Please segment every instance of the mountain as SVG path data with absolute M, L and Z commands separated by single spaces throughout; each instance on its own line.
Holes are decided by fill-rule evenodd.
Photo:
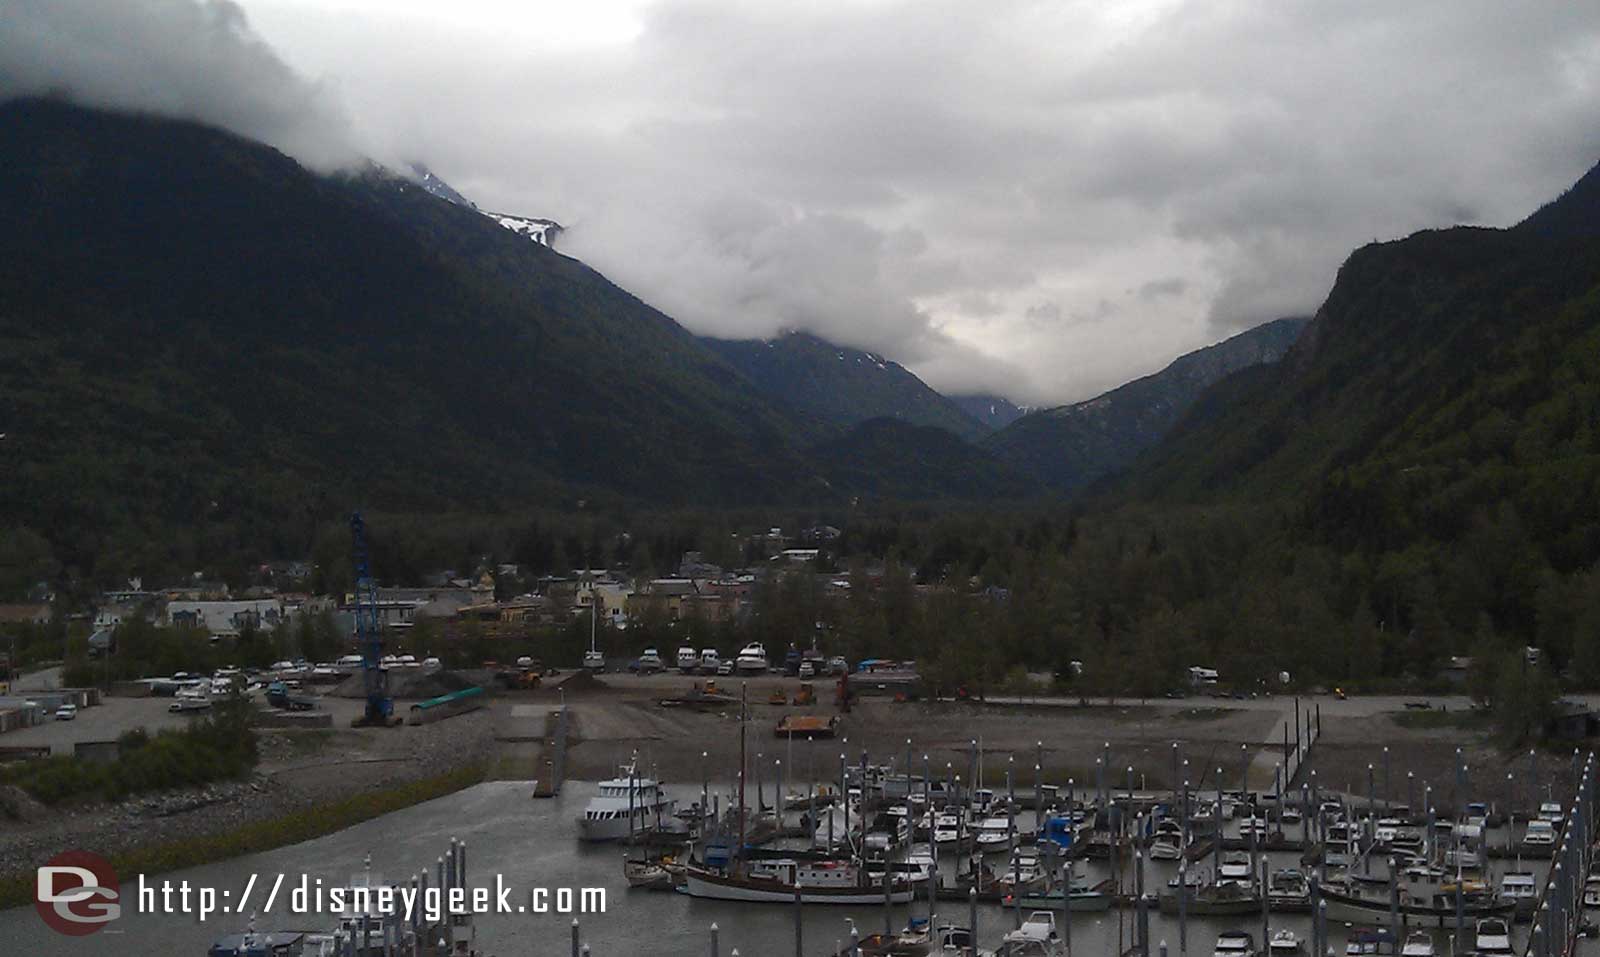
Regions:
M 702 341 L 771 398 L 834 426 L 846 428 L 874 418 L 890 418 L 913 424 L 943 428 L 967 440 L 976 440 L 986 432 L 979 422 L 903 367 L 876 354 L 839 346 L 805 332 L 790 332 L 768 340 L 731 340 L 707 338 Z
M 1597 174 L 1591 171 L 1576 187 L 1513 230 L 1455 227 L 1362 247 L 1346 260 L 1327 299 L 1283 361 L 1227 380 L 1196 404 L 1187 418 L 1127 476 L 1121 493 L 1148 500 L 1280 502 L 1290 504 L 1309 534 L 1375 555 L 1404 553 L 1403 567 L 1473 559 L 1497 567 L 1492 578 L 1450 576 L 1451 587 L 1515 595 L 1520 608 L 1496 607 L 1494 621 L 1533 619 L 1527 569 L 1545 565 L 1565 574 L 1600 561 L 1600 269 L 1600 239 L 1593 235 Z
M 1096 480 L 1127 466 L 1143 451 L 1159 442 L 1207 387 L 1242 368 L 1276 362 L 1299 335 L 1307 320 L 1288 318 L 1272 321 L 1178 358 L 1162 370 L 1089 400 L 1036 412 L 1021 417 L 984 441 L 983 446 L 1003 461 L 1060 491 L 1079 491 Z
M 968 500 L 1017 499 L 1044 493 L 1040 483 L 996 460 L 992 455 L 939 427 L 914 425 L 894 418 L 876 418 L 857 424 L 842 435 L 820 442 L 809 451 L 812 459 L 835 487 L 850 490 L 853 497 L 892 501 Z
M 1031 411 L 1030 407 L 1018 406 L 1005 398 L 990 394 L 975 394 L 950 396 L 950 400 L 975 420 L 993 430 L 1002 429 Z
M 494 509 L 608 492 L 652 502 L 733 503 L 838 497 L 800 451 L 821 435 L 809 421 L 767 398 L 690 333 L 592 270 L 378 168 L 332 178 L 314 175 L 269 147 L 191 123 L 89 110 L 31 99 L 0 105 L 0 149 L 8 170 L 0 185 L 0 432 L 6 432 L 0 532 L 26 525 L 50 537 L 80 569 L 116 555 L 202 547 L 200 539 L 248 541 L 267 554 L 302 554 L 307 524 L 357 505 L 396 510 Z
M 421 163 L 411 163 L 411 170 L 418 184 L 430 194 L 460 206 L 476 209 L 476 205 Z

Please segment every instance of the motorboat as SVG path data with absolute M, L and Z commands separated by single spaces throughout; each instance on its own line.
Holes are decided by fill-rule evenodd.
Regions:
M 995 957 L 1065 957 L 1067 952 L 1065 943 L 1057 932 L 1054 912 L 1041 910 L 1031 912 L 1021 926 L 1005 935 L 995 953 Z
M 1553 826 L 1558 827 L 1564 819 L 1564 812 L 1560 803 L 1551 801 L 1540 803 L 1536 818 L 1549 822 Z
M 1516 916 L 1520 919 L 1529 919 L 1537 907 L 1539 891 L 1535 874 L 1530 871 L 1507 871 L 1502 876 L 1500 888 L 1501 898 L 1516 905 Z M 1585 903 L 1589 903 L 1587 899 L 1589 887 L 1586 883 L 1585 890 Z
M 935 818 L 933 840 L 938 844 L 953 844 L 959 840 L 961 832 L 959 815 L 951 812 L 939 813 Z
M 1224 856 L 1217 870 L 1218 882 L 1249 883 L 1253 875 L 1253 868 L 1249 857 L 1240 853 L 1231 853 Z
M 859 957 L 924 957 L 932 952 L 934 935 L 926 918 L 913 917 L 905 928 L 897 934 L 889 935 L 879 933 L 864 937 L 855 942 L 853 949 Z
M 652 647 L 644 650 L 637 661 L 636 671 L 641 674 L 648 674 L 662 671 L 664 667 L 662 660 L 656 649 Z
M 618 777 L 600 782 L 598 793 L 589 799 L 582 814 L 577 818 L 580 835 L 586 841 L 617 840 L 657 830 L 673 830 L 682 823 L 675 815 L 676 801 L 665 794 L 659 782 L 651 778 L 638 775 L 635 762 L 620 767 Z
M 1514 954 L 1509 923 L 1505 919 L 1496 917 L 1478 919 L 1475 926 L 1475 954 L 1481 957 L 1507 957 Z
M 1239 831 L 1241 838 L 1248 839 L 1253 836 L 1260 840 L 1265 840 L 1271 833 L 1270 821 L 1266 818 L 1253 816 L 1240 820 Z
M 1300 808 L 1291 805 L 1286 804 L 1279 810 L 1279 819 L 1284 824 L 1300 824 L 1303 818 Z
M 1348 957 L 1369 957 L 1369 955 L 1396 955 L 1398 951 L 1397 939 L 1392 931 L 1385 927 L 1359 927 L 1349 932 L 1345 952 Z
M 1270 940 L 1266 951 L 1267 957 L 1304 957 L 1306 951 L 1303 943 L 1293 931 L 1288 929 L 1283 929 L 1274 933 Z
M 977 948 L 970 928 L 962 926 L 946 924 L 936 928 L 933 935 L 934 941 L 929 953 L 938 957 L 992 957 L 989 951 L 981 951 Z
M 736 671 L 741 674 L 765 674 L 768 670 L 768 657 L 763 645 L 753 642 L 742 648 L 736 659 L 735 664 Z
M 1182 828 L 1178 823 L 1170 820 L 1159 821 L 1152 839 L 1149 854 L 1150 860 L 1176 861 L 1182 857 L 1183 843 Z
M 603 672 L 605 669 L 605 658 L 603 653 L 595 649 L 591 649 L 585 653 L 583 660 L 582 669 L 597 672 Z
M 1530 848 L 1549 848 L 1554 846 L 1557 837 L 1555 827 L 1550 821 L 1542 819 L 1535 819 L 1528 822 L 1523 838 L 1523 844 Z
M 1268 892 L 1269 903 L 1272 909 L 1279 912 L 1306 911 L 1310 910 L 1310 892 L 1309 883 L 1304 873 L 1300 869 L 1291 867 L 1274 871 L 1269 877 Z
M 694 672 L 700 662 L 699 654 L 693 647 L 683 646 L 678 649 L 676 655 L 676 665 L 680 672 L 687 674 Z
M 984 852 L 995 851 L 1010 845 L 1013 833 L 1011 819 L 1004 817 L 986 817 L 978 823 L 974 833 L 974 844 L 977 849 Z
M 913 849 L 907 852 L 903 859 L 886 863 L 882 860 L 868 861 L 866 867 L 869 881 L 876 885 L 881 886 L 886 866 L 893 876 L 892 880 L 923 884 L 933 878 L 937 865 L 931 853 L 924 849 L 920 850 Z
M 631 888 L 642 889 L 671 889 L 674 883 L 673 872 L 664 864 L 658 861 L 626 859 L 623 864 L 624 876 Z
M 1406 939 L 1401 951 L 1402 957 L 1436 957 L 1436 948 L 1432 936 L 1426 931 L 1413 931 Z
M 1256 953 L 1253 936 L 1247 932 L 1234 930 L 1227 930 L 1219 934 L 1213 949 L 1214 957 L 1255 957 Z
M 850 816 L 844 809 L 836 805 L 830 805 L 821 814 L 813 831 L 813 847 L 823 849 L 841 845 L 847 842 Z
M 1583 889 L 1582 902 L 1585 907 L 1600 907 L 1600 875 L 1590 875 L 1586 879 Z

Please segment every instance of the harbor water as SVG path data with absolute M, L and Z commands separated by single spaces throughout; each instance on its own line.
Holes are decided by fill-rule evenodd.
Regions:
M 623 847 L 579 842 L 575 821 L 596 785 L 570 781 L 560 797 L 534 801 L 527 782 L 487 783 L 305 843 L 157 877 L 239 894 L 255 874 L 254 910 L 280 872 L 290 887 L 303 875 L 328 887 L 347 886 L 370 854 L 374 875 L 396 883 L 433 864 L 454 837 L 466 842 L 469 886 L 493 887 L 498 875 L 511 888 L 513 905 L 526 905 L 530 888 L 601 887 L 607 890 L 606 913 L 579 915 L 582 938 L 596 956 L 702 957 L 709 952 L 709 927 L 718 924 L 723 955 L 737 948 L 744 957 L 778 957 L 795 953 L 795 909 L 789 905 L 736 904 L 692 899 L 679 893 L 629 889 L 622 876 Z M 135 881 L 122 880 L 123 917 L 102 931 L 87 937 L 64 937 L 49 929 L 31 907 L 0 912 L 0 953 L 46 957 L 203 955 L 216 938 L 244 929 L 248 914 L 216 914 L 202 924 L 195 916 L 138 914 Z M 563 957 L 569 953 L 572 914 L 523 914 L 478 916 L 474 929 L 479 951 L 499 957 Z M 805 957 L 823 957 L 849 941 L 850 920 L 866 935 L 885 929 L 885 908 L 811 905 L 801 915 Z M 1085 955 L 1119 954 L 1132 943 L 1134 912 L 1130 909 L 1071 915 L 1073 952 Z M 1261 941 L 1261 917 L 1189 920 L 1187 954 L 1209 955 L 1221 929 L 1243 929 Z M 326 930 L 333 918 L 286 914 L 281 898 L 272 913 L 256 913 L 256 930 Z M 993 905 L 979 905 L 979 935 L 987 948 L 1016 925 L 1016 912 Z M 1152 955 L 1163 940 L 1173 955 L 1180 954 L 1177 919 L 1164 917 L 1150 908 Z M 1176 873 L 1174 863 L 1147 863 L 1146 888 L 1154 894 Z M 1290 928 L 1309 942 L 1310 916 L 1273 914 L 1270 929 Z M 893 908 L 891 920 L 897 930 L 911 916 L 926 916 L 927 902 Z M 967 905 L 940 901 L 941 918 L 965 925 Z M 1330 941 L 1342 955 L 1346 928 L 1330 923 Z M 1436 932 L 1441 954 L 1450 952 L 1450 927 Z M 1295 855 L 1272 855 L 1273 867 L 1295 865 Z M 1103 865 L 1087 864 L 1091 879 L 1105 876 Z M 1004 856 L 994 855 L 990 863 L 1003 867 Z M 679 797 L 697 800 L 698 788 Z M 1530 862 L 1529 868 L 1542 874 L 1544 865 Z M 1528 929 L 1517 927 L 1519 943 Z

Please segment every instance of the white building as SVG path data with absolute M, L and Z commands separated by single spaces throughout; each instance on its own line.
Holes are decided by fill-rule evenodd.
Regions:
M 270 630 L 288 618 L 282 600 L 275 598 L 239 601 L 169 601 L 166 611 L 166 624 L 178 627 L 206 628 L 214 637 L 235 637 L 249 624 L 263 630 Z

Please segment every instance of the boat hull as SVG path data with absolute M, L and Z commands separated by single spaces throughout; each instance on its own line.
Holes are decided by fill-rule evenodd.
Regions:
M 1327 916 L 1329 920 L 1349 923 L 1387 925 L 1391 911 L 1389 902 L 1355 897 L 1324 889 L 1322 896 L 1327 905 Z M 1403 925 L 1444 928 L 1454 925 L 1456 916 L 1454 907 L 1440 908 L 1417 904 L 1401 904 L 1398 909 Z M 1514 903 L 1499 903 L 1491 904 L 1476 903 L 1463 905 L 1462 917 L 1469 922 L 1486 917 L 1512 918 L 1516 908 Z
M 774 881 L 732 877 L 691 868 L 685 875 L 682 891 L 695 898 L 756 903 L 794 903 L 795 887 Z M 884 889 L 864 886 L 848 887 L 820 887 L 801 885 L 800 896 L 803 904 L 835 904 L 865 906 L 884 903 L 885 897 Z M 909 904 L 916 896 L 916 888 L 901 883 L 891 888 L 887 898 L 894 904 Z

